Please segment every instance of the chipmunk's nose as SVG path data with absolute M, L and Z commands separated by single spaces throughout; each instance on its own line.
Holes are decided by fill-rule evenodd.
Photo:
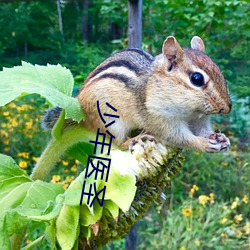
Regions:
M 230 101 L 228 105 L 229 107 L 229 112 L 231 112 L 232 106 L 232 102 Z
M 219 113 L 223 114 L 227 114 L 230 113 L 230 112 L 232 108 L 232 104 L 231 99 L 224 107 L 219 110 Z

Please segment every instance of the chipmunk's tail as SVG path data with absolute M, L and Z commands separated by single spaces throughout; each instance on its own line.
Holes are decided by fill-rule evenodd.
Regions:
M 46 111 L 45 111 L 44 115 L 41 120 L 42 128 L 46 130 L 52 130 L 52 129 L 56 123 L 61 113 L 62 109 L 60 107 L 56 106 L 56 107 L 49 109 Z

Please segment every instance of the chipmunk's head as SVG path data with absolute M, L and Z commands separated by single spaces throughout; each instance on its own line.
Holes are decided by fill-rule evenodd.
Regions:
M 173 79 L 171 87 L 175 88 L 173 83 L 179 85 L 180 92 L 184 95 L 184 98 L 190 99 L 197 111 L 206 114 L 224 113 L 225 114 L 230 112 L 232 106 L 227 87 L 224 77 L 217 65 L 204 53 L 205 47 L 201 38 L 197 36 L 194 36 L 191 41 L 191 48 L 181 48 L 175 37 L 171 36 L 165 40 L 162 49 L 161 61 L 163 66 L 161 70 L 167 77 Z

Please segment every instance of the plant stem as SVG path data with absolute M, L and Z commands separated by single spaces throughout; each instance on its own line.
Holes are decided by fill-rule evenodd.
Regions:
M 27 227 L 23 228 L 22 233 L 20 234 L 15 234 L 10 237 L 11 247 L 12 250 L 20 250 L 24 236 L 25 236 L 26 228 Z
M 73 145 L 78 142 L 89 142 L 89 140 L 94 140 L 96 136 L 97 135 L 93 132 L 79 125 L 75 125 L 65 129 L 62 134 L 60 138 L 52 138 L 43 152 L 36 165 L 34 168 L 32 173 L 30 177 L 34 180 L 40 179 L 41 180 L 46 180 L 46 179 L 49 175 L 49 174 L 61 156 L 67 149 Z

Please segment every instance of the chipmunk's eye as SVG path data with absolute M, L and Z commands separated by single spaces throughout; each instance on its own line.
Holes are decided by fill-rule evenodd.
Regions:
M 198 72 L 194 72 L 196 73 L 191 73 L 190 75 L 190 79 L 192 83 L 196 86 L 200 87 L 204 85 L 204 78 L 202 74 Z

